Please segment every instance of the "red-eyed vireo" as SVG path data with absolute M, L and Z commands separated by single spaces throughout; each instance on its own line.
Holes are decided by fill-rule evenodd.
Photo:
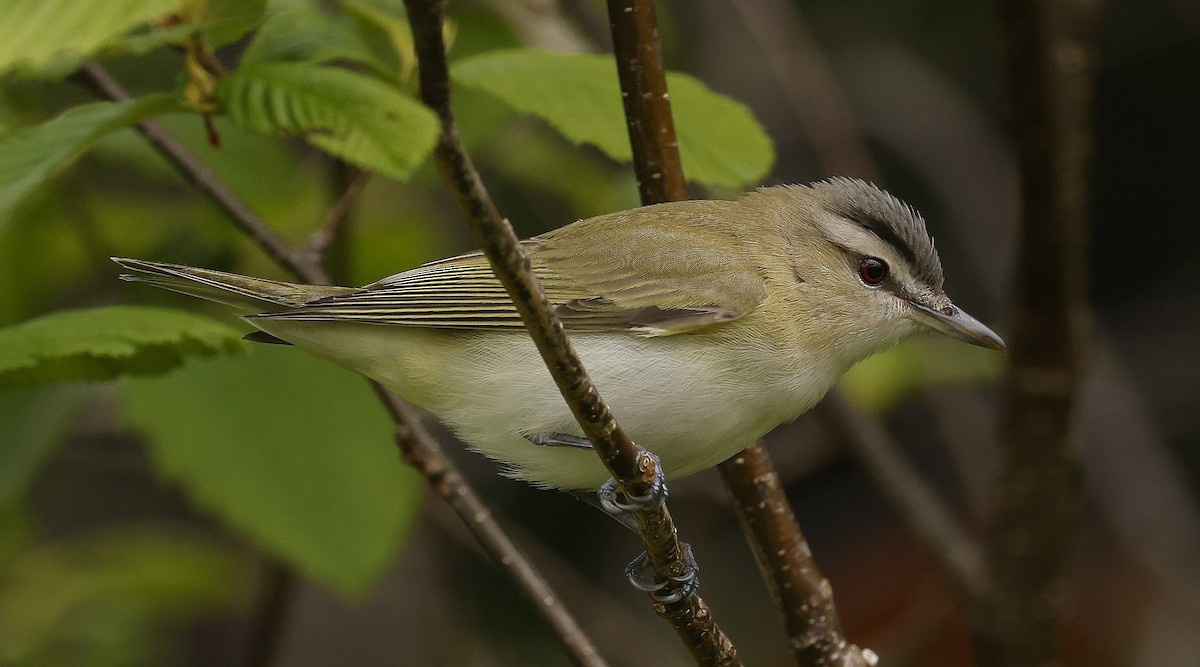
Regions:
M 781 423 L 792 420 L 813 406 L 851 365 L 926 327 L 977 345 L 1003 350 L 1001 338 L 952 303 L 944 292 L 942 266 L 922 218 L 907 204 L 863 181 L 837 178 L 809 185 L 762 188 L 735 201 L 689 201 L 661 204 L 582 220 L 524 242 L 535 272 L 596 385 L 632 439 L 660 456 L 668 477 L 679 477 L 715 465 Z M 227 303 L 246 311 L 244 319 L 272 338 L 287 342 L 367 376 L 438 416 L 471 446 L 502 463 L 509 474 L 541 485 L 566 489 L 594 489 L 610 477 L 566 407 L 505 292 L 480 253 L 435 261 L 360 288 L 300 285 L 171 264 L 113 258 L 135 274 L 122 277 Z

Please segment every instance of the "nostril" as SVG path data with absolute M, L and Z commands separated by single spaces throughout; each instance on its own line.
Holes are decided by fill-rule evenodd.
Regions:
M 956 309 L 953 305 L 949 305 L 942 308 L 941 311 L 944 315 L 948 316 L 952 316 L 956 314 Z

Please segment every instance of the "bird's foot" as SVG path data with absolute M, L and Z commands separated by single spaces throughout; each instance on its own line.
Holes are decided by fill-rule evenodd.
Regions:
M 665 502 L 668 494 L 665 477 L 659 457 L 651 453 L 647 452 L 654 460 L 655 476 L 645 494 L 633 495 L 624 489 L 612 478 L 606 481 L 597 492 L 601 507 L 608 513 L 621 520 L 622 515 L 627 515 L 640 511 L 655 511 Z
M 681 559 L 684 567 L 680 575 L 660 578 L 654 569 L 647 552 L 643 552 L 627 566 L 625 573 L 631 585 L 649 595 L 653 601 L 663 604 L 670 604 L 688 599 L 697 592 L 700 583 L 698 574 L 699 568 L 689 544 L 681 543 L 682 550 Z

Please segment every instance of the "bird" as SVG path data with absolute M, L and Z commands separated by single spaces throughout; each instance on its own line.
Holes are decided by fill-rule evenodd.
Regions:
M 674 479 L 717 465 L 777 426 L 793 420 L 814 406 L 851 366 L 917 332 L 932 330 L 981 347 L 1004 350 L 1002 338 L 953 303 L 945 291 L 942 264 L 921 214 L 894 196 L 863 180 L 835 177 L 809 184 L 762 187 L 733 200 L 693 200 L 663 203 L 591 217 L 523 241 L 533 270 L 599 392 L 631 438 L 658 456 L 667 476 Z M 594 490 L 610 478 L 558 391 L 510 299 L 481 252 L 432 261 L 359 288 L 290 283 L 162 262 L 113 257 L 128 272 L 120 277 L 228 304 L 257 329 L 248 340 L 290 344 L 372 379 L 443 421 L 470 447 L 499 462 L 502 473 L 540 486 L 570 491 Z

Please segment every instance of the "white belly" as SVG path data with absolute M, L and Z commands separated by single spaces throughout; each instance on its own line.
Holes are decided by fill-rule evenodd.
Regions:
M 571 489 L 596 488 L 609 476 L 595 453 L 582 448 L 533 444 L 523 436 L 538 433 L 582 434 L 526 333 L 479 333 L 434 331 L 403 327 L 259 320 L 271 333 L 376 380 L 412 402 L 433 412 L 474 448 L 507 464 L 506 473 L 548 486 Z M 809 377 L 769 376 L 755 370 L 760 366 L 779 366 L 779 350 L 727 349 L 717 354 L 694 349 L 695 339 L 685 335 L 651 338 L 617 334 L 576 334 L 571 339 L 599 391 L 631 439 L 662 457 L 668 477 L 680 477 L 719 463 L 771 429 L 805 411 L 820 398 L 836 378 L 836 373 L 805 373 Z

